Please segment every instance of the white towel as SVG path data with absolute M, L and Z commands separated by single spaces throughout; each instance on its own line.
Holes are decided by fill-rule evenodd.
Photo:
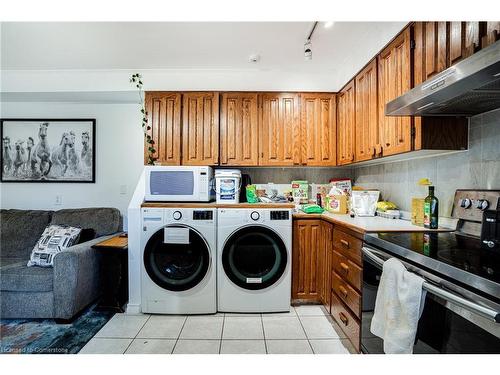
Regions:
M 388 354 L 411 354 L 413 351 L 413 347 L 419 319 L 423 310 L 426 292 L 421 288 L 424 280 L 420 277 L 406 270 L 405 266 L 401 262 L 395 258 L 391 258 L 384 263 L 383 270 L 377 294 L 374 313 L 371 324 L 371 332 L 384 340 L 384 352 Z

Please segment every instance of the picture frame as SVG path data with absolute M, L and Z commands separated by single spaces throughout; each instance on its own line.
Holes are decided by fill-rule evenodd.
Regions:
M 2 141 L 1 166 L 1 174 L 0 179 L 1 183 L 15 182 L 72 183 L 95 183 L 96 137 L 96 119 L 76 119 L 15 118 L 1 118 L 0 123 L 0 137 Z

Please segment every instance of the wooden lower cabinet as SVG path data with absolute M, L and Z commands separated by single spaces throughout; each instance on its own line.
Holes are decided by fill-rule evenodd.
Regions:
M 335 292 L 332 292 L 331 297 L 331 317 L 335 320 L 352 344 L 357 352 L 361 351 L 360 350 L 360 342 L 361 324 L 359 320 L 352 314 L 350 310 L 338 297 Z
M 321 278 L 322 268 L 320 259 L 321 255 L 322 229 L 322 220 L 317 220 L 306 219 L 302 220 L 295 220 L 293 223 L 292 287 L 292 299 L 296 302 L 307 301 L 320 303 Z
M 337 224 L 333 224 L 328 221 L 320 219 L 294 219 L 293 226 L 292 291 L 292 304 L 309 303 L 321 303 L 347 336 L 356 350 L 360 351 L 360 333 L 362 273 L 361 253 L 362 235 Z

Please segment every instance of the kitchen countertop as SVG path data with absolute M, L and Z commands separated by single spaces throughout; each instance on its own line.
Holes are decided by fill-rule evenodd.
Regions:
M 436 230 L 432 230 L 422 227 L 414 225 L 409 221 L 400 219 L 389 219 L 375 216 L 373 217 L 356 217 L 352 218 L 348 215 L 341 215 L 328 212 L 324 212 L 321 214 L 308 214 L 301 212 L 292 214 L 294 219 L 322 219 L 330 222 L 334 224 L 338 224 L 347 227 L 352 230 L 362 234 L 366 233 L 383 232 L 422 232 L 426 231 L 449 232 L 455 230 L 450 228 L 440 228 Z
M 194 202 L 143 202 L 141 207 L 162 208 L 256 208 L 254 209 L 263 208 L 273 208 L 292 209 L 296 206 L 292 203 L 249 203 L 227 204 L 222 204 L 214 202 L 192 203 Z

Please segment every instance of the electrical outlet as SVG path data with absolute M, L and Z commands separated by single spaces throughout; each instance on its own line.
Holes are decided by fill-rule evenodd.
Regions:
M 55 205 L 59 206 L 63 204 L 63 196 L 61 195 L 56 195 L 55 201 Z
M 119 190 L 121 195 L 126 195 L 127 193 L 127 185 L 120 185 Z

